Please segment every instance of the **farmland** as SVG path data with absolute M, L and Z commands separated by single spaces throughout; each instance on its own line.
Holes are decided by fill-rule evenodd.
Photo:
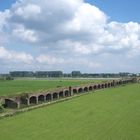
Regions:
M 87 94 L 77 98 L 67 101 L 55 104 L 20 114 L 12 117 L 6 118 L 0 120 L 0 139 L 9 140 L 26 140 L 32 140 L 30 139 L 38 140 L 42 140 L 46 139 L 51 140 L 94 140 L 140 140 L 140 133 L 139 135 L 140 128 L 140 108 L 139 110 L 140 102 L 140 88 L 139 84 L 133 84 L 131 85 L 121 86 L 121 87 L 102 90 Z
M 0 81 L 0 96 L 7 95 L 19 94 L 23 92 L 27 92 L 42 91 L 52 89 L 54 89 L 58 87 L 63 87 L 74 86 L 83 84 L 92 83 L 97 83 L 103 81 L 103 80 L 84 79 L 76 79 L 78 80 L 72 79 L 51 79 L 47 80 L 46 78 L 46 80 L 40 79 L 17 79 L 19 80 L 7 81 Z

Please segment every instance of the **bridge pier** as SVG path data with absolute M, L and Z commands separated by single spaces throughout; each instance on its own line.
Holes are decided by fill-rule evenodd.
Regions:
M 28 97 L 27 99 L 27 105 L 29 106 L 30 105 L 30 101 Z

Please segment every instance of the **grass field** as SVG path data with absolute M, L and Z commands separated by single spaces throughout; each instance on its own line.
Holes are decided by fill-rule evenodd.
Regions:
M 121 87 L 108 89 L 97 91 L 95 93 L 84 95 L 80 97 L 67 101 L 55 104 L 20 114 L 17 115 L 10 118 L 7 118 L 0 120 L 0 140 L 140 140 L 140 84 L 134 84 L 132 85 L 123 86 Z
M 37 79 L 21 79 L 23 80 L 6 81 L 0 81 L 0 96 L 4 95 L 8 95 L 19 94 L 23 92 L 31 92 L 41 90 L 46 90 L 55 88 L 60 87 L 65 87 L 79 85 L 87 83 L 100 82 L 103 80 L 84 79 L 82 81 L 81 79 L 77 80 L 79 79 L 53 79 L 47 80 L 39 79 L 41 80 Z

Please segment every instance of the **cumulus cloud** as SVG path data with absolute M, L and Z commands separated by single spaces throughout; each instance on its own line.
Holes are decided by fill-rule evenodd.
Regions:
M 33 57 L 31 55 L 24 52 L 19 52 L 6 50 L 5 48 L 1 46 L 0 49 L 0 60 L 2 60 L 12 62 L 18 62 L 30 64 L 33 60 Z
M 55 49 L 59 45 L 59 50 L 61 51 L 65 49 L 65 52 L 70 49 L 62 46 L 71 46 L 71 50 L 73 50 L 77 53 L 86 54 L 98 52 L 100 54 L 101 52 L 106 53 L 114 53 L 122 51 L 132 51 L 139 48 L 139 40 L 140 24 L 132 22 L 127 23 L 109 22 L 108 17 L 105 13 L 98 8 L 81 0 L 66 0 L 68 1 L 61 0 L 55 1 L 57 0 L 42 0 L 32 1 L 34 0 L 26 1 L 28 0 L 23 1 L 19 0 L 11 9 L 11 16 L 9 20 L 12 24 L 12 31 L 13 35 L 14 35 L 22 40 L 29 42 L 35 42 L 43 45 L 49 47 L 49 49 Z M 61 46 L 56 43 L 61 42 Z
M 40 55 L 35 59 L 40 63 L 51 65 L 55 65 L 58 64 L 56 65 L 61 64 L 65 62 L 64 59 L 60 58 L 57 58 L 53 56 L 41 54 L 42 55 Z
M 52 69 L 53 68 L 58 69 L 63 68 L 63 70 L 65 69 L 69 70 L 67 69 L 73 69 L 71 70 L 78 69 L 80 68 L 78 67 L 82 67 L 83 72 L 84 71 L 88 69 L 99 69 L 103 67 L 103 64 L 99 62 L 97 62 L 94 60 L 89 60 L 85 57 L 86 58 L 81 57 L 77 58 L 78 57 L 69 57 L 65 58 L 60 56 L 55 56 L 47 54 L 43 54 L 39 55 L 36 59 L 36 60 L 38 64 L 38 66 L 42 67 L 42 68 L 47 68 L 48 70 L 48 68 Z M 43 64 L 43 67 L 41 65 Z
M 0 23 L 0 32 L 4 34 L 11 34 L 13 41 L 21 40 L 23 42 L 28 43 L 37 50 L 37 47 L 39 51 L 35 58 L 35 62 L 44 65 L 56 65 L 56 63 L 60 65 L 69 65 L 73 63 L 79 65 L 79 68 L 81 68 L 83 63 L 84 67 L 90 66 L 91 70 L 94 68 L 101 68 L 102 66 L 101 60 L 104 55 L 109 55 L 108 60 L 103 62 L 110 67 L 109 63 L 113 63 L 113 57 L 118 57 L 121 55 L 127 59 L 138 57 L 140 56 L 140 24 L 135 22 L 122 23 L 115 21 L 107 20 L 110 18 L 106 14 L 97 7 L 88 3 L 83 0 L 22 0 L 18 0 L 10 9 L 0 13 L 1 20 Z M 16 58 L 12 55 L 16 52 L 10 52 L 1 48 L 1 52 L 3 50 L 8 57 L 15 59 L 20 59 L 23 61 L 26 57 L 29 61 L 33 61 L 33 57 L 24 53 L 15 54 Z M 2 41 L 4 39 L 0 37 L 0 45 Z M 68 56 L 70 57 L 68 60 Z
M 3 11 L 5 12 L 0 12 L 0 19 L 1 17 L 0 24 L 0 32 L 4 27 L 5 26 L 7 25 L 7 21 L 6 21 L 10 16 L 10 11 L 8 10 Z
M 6 37 L 7 39 L 6 34 L 5 30 L 7 30 L 8 22 L 7 24 L 7 19 L 10 18 L 10 11 L 8 10 L 6 10 L 3 12 L 0 11 L 0 45 L 2 45 L 7 41 Z
M 25 29 L 25 27 L 21 25 L 17 25 L 15 29 L 14 28 L 12 32 L 13 36 L 16 36 L 14 37 L 19 38 L 21 40 L 32 43 L 36 43 L 38 40 L 38 36 L 35 32 L 34 30 L 29 29 Z
M 69 21 L 66 25 L 66 30 L 68 30 L 70 32 L 80 32 L 80 33 L 82 32 L 93 33 L 93 34 L 98 32 L 102 32 L 102 29 L 105 25 L 107 20 L 107 16 L 101 11 L 96 7 L 86 3 L 82 3 L 75 12 L 73 19 Z
M 18 16 L 21 16 L 23 18 L 28 20 L 28 19 L 32 18 L 36 18 L 39 13 L 40 15 L 41 11 L 40 7 L 34 4 L 28 4 L 28 5 L 24 7 L 23 5 L 23 7 L 19 7 L 15 10 L 15 14 Z

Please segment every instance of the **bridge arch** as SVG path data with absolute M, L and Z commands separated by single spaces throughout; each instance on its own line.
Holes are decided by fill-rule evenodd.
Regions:
M 59 94 L 59 98 L 63 98 L 64 96 L 64 95 L 63 91 L 60 91 Z
M 59 93 L 55 92 L 53 94 L 53 100 L 57 100 L 58 98 L 58 94 Z
M 28 102 L 29 99 L 28 98 L 23 96 L 24 97 L 20 97 L 20 100 L 21 104 L 25 105 L 29 105 Z
M 93 88 L 95 91 L 97 89 L 97 85 L 94 85 Z
M 118 81 L 120 82 L 117 84 L 121 85 L 122 83 L 122 81 Z
M 107 82 L 106 84 L 105 82 L 104 87 L 107 88 L 108 86 Z
M 108 87 L 111 87 L 111 83 L 108 83 Z
M 5 99 L 5 102 L 4 107 L 7 108 L 17 108 L 18 107 L 18 103 L 15 101 L 11 99 Z
M 79 88 L 78 91 L 78 93 L 82 93 L 83 92 L 83 88 Z
M 117 80 L 116 85 L 119 85 L 119 82 Z
M 73 89 L 73 94 L 77 94 L 78 93 L 77 89 Z
M 52 100 L 52 96 L 51 93 L 47 93 L 46 96 L 46 101 L 51 101 Z
M 88 90 L 88 87 L 84 87 L 84 92 L 88 92 L 89 88 Z
M 42 94 L 38 96 L 38 101 L 42 102 L 45 101 L 45 95 L 42 95 Z
M 111 82 L 111 87 L 115 85 L 113 84 L 115 83 Z
M 89 86 L 89 91 L 92 91 L 93 89 L 93 87 L 91 86 Z
M 29 99 L 30 104 L 37 104 L 38 102 L 38 97 L 34 96 L 31 96 Z
M 105 85 L 103 84 L 101 84 L 101 88 L 105 88 Z
M 98 89 L 102 88 L 101 87 L 100 83 L 99 85 L 98 83 Z
M 69 91 L 67 90 L 64 91 L 65 97 L 68 97 L 69 95 Z

